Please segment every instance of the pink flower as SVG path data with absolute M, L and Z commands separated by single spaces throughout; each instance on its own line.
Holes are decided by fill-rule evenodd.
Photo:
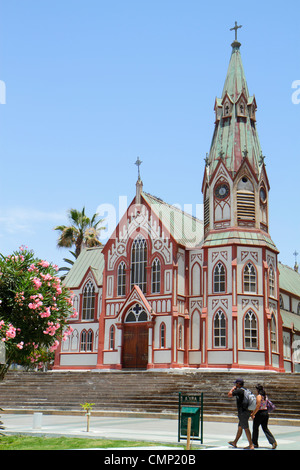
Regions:
M 49 351 L 52 352 L 57 349 L 58 345 L 59 347 L 59 342 L 60 341 L 56 340 L 53 345 L 49 347 Z
M 9 328 L 6 332 L 6 339 L 13 338 L 16 336 L 16 328 L 14 328 L 12 324 L 9 324 Z
M 21 342 L 17 344 L 17 348 L 22 349 L 23 349 L 24 342 L 22 340 Z
M 35 286 L 37 290 L 40 286 L 41 288 L 42 283 L 41 280 L 36 277 L 34 279 L 33 277 L 33 282 L 35 285 Z
M 42 261 L 38 264 L 45 268 L 49 267 L 49 262 L 44 260 L 40 260 Z
M 42 318 L 46 318 L 50 316 L 51 314 L 51 310 L 50 312 L 51 308 L 50 307 L 46 307 L 46 311 L 41 313 L 40 312 L 40 317 Z
M 32 263 L 28 269 L 28 273 L 29 272 L 37 271 L 38 273 L 38 268 L 35 268 L 37 267 L 33 264 Z

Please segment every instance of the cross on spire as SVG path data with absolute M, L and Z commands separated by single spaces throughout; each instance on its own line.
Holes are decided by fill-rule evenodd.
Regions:
M 230 28 L 230 31 L 235 30 L 235 41 L 237 41 L 237 30 L 243 26 L 241 25 L 238 26 L 237 23 L 237 21 L 235 21 L 235 26 L 232 28 Z
M 135 164 L 136 166 L 137 164 L 138 170 L 138 180 L 140 180 L 140 166 L 142 163 L 142 162 L 138 156 L 136 161 Z

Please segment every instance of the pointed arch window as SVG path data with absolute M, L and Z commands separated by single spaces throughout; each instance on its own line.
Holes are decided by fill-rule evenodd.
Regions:
M 152 293 L 160 293 L 161 273 L 161 267 L 159 259 L 156 258 L 153 262 L 152 267 Z
M 272 314 L 271 321 L 271 348 L 272 352 L 277 352 L 277 334 L 276 323 L 274 314 Z
M 244 339 L 245 349 L 257 349 L 258 345 L 258 339 L 257 320 L 256 316 L 252 310 L 251 310 L 246 313 L 244 320 Z
M 148 319 L 147 313 L 146 312 L 141 305 L 137 304 L 135 304 L 135 306 L 131 308 L 126 317 L 125 321 L 126 323 L 137 322 L 146 322 Z
M 109 348 L 110 350 L 114 350 L 115 348 L 114 349 L 115 343 L 115 329 L 113 324 L 110 328 L 109 333 Z
M 131 289 L 135 284 L 141 289 L 143 293 L 146 293 L 146 287 L 147 283 L 146 281 L 147 277 L 146 273 L 147 259 L 147 243 L 145 239 L 141 238 L 137 238 L 133 243 L 132 247 L 131 256 Z
M 160 348 L 162 349 L 166 347 L 166 328 L 165 323 L 162 323 L 160 326 Z
M 269 296 L 275 297 L 275 275 L 273 267 L 271 266 L 269 270 Z
M 123 262 L 121 262 L 118 267 L 117 282 L 117 295 L 120 296 L 125 296 L 126 286 L 126 270 L 125 263 Z
M 226 274 L 225 267 L 222 262 L 217 263 L 217 264 L 214 269 L 213 280 L 213 289 L 214 293 L 225 293 L 226 291 Z
M 245 266 L 243 274 L 244 286 L 244 292 L 255 293 L 256 293 L 256 272 L 255 268 L 251 262 L 250 262 Z
M 214 336 L 214 347 L 217 348 L 225 348 L 226 346 L 226 318 L 224 313 L 221 309 L 216 312 L 214 319 L 214 328 L 213 332 Z
M 183 349 L 183 326 L 181 323 L 178 328 L 178 349 Z
M 84 288 L 83 295 L 82 319 L 83 320 L 92 320 L 94 319 L 95 311 L 95 287 L 91 280 L 89 280 L 86 284 Z
M 83 352 L 92 352 L 93 337 L 93 333 L 92 330 L 87 330 L 89 331 L 84 330 L 81 332 L 80 345 L 80 351 Z

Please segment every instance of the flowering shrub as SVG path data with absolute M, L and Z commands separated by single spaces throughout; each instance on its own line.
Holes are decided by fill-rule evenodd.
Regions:
M 53 358 L 53 352 L 58 347 L 60 339 L 66 340 L 73 330 L 67 323 L 67 319 L 77 315 L 72 306 L 72 299 L 70 291 L 62 284 L 57 274 L 58 268 L 46 261 L 35 258 L 33 252 L 24 247 L 20 247 L 20 249 L 11 255 L 6 257 L 0 254 L 0 341 L 4 342 L 6 353 L 6 363 L 0 371 L 0 378 L 4 376 L 9 366 L 13 362 L 25 366 L 35 365 L 41 363 L 47 362 Z

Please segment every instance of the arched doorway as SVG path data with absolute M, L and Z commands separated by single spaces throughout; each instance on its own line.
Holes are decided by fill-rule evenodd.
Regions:
M 122 360 L 122 369 L 146 369 L 148 362 L 148 327 L 147 323 L 148 319 L 146 311 L 137 303 L 129 310 L 124 320 L 123 335 Z

